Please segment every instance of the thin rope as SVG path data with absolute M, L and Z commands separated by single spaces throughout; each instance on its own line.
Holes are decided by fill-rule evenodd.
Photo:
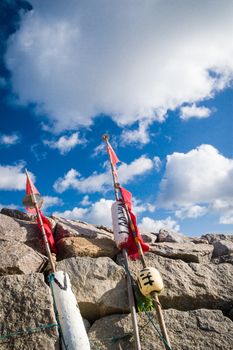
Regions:
M 23 330 L 18 330 L 14 332 L 5 334 L 0 336 L 0 340 L 2 340 L 10 338 L 17 336 L 26 334 L 30 334 L 38 332 L 42 332 L 42 330 L 50 328 L 59 327 L 59 324 L 43 324 L 35 328 L 30 328 Z

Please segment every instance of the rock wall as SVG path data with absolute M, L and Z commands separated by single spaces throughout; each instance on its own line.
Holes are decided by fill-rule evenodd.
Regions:
M 165 287 L 159 298 L 162 305 L 166 323 L 173 350 L 216 349 L 233 349 L 233 236 L 210 234 L 197 238 L 191 238 L 163 230 L 158 233 L 143 233 L 144 240 L 152 247 L 145 257 L 148 266 L 155 267 L 161 272 Z M 97 227 L 84 222 L 61 219 L 53 217 L 52 222 L 58 252 L 57 270 L 62 270 L 68 273 L 87 329 L 92 349 L 104 349 L 108 350 L 121 349 L 134 349 L 132 324 L 128 306 L 127 287 L 121 252 L 115 246 L 111 230 L 101 226 Z M 0 216 L 0 246 L 1 250 L 0 263 L 0 350 L 42 350 L 59 350 L 59 337 L 51 293 L 47 283 L 47 261 L 37 225 L 28 214 L 8 209 L 2 209 Z M 159 327 L 155 312 L 138 313 L 139 330 L 142 350 L 165 349 L 158 334 Z M 141 268 L 140 261 L 130 261 L 129 266 L 133 277 L 137 276 Z

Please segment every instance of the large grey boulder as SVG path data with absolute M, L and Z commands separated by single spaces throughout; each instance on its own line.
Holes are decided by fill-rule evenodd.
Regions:
M 1 214 L 7 215 L 7 216 L 18 219 L 28 221 L 35 221 L 35 216 L 33 215 L 28 214 L 25 212 L 20 211 L 15 209 L 6 208 L 2 208 L 1 210 Z
M 93 239 L 82 237 L 68 237 L 60 239 L 57 243 L 57 250 L 58 260 L 62 260 L 67 258 L 79 256 L 85 256 L 94 257 L 94 258 L 107 256 L 108 257 L 113 258 L 119 251 L 116 246 L 114 241 L 112 239 L 106 238 Z
M 202 309 L 185 312 L 171 309 L 164 311 L 164 316 L 171 344 L 173 350 L 204 350 L 209 349 L 218 350 L 232 349 L 233 339 L 233 324 L 231 320 L 223 316 L 222 312 L 218 310 L 210 310 Z M 117 350 L 119 349 L 130 350 L 134 349 L 132 322 L 130 315 L 111 315 L 103 318 L 95 322 L 88 333 L 93 349 L 97 348 L 103 350 Z M 151 321 L 145 314 L 138 314 L 140 339 L 141 340 L 142 350 L 162 350 L 165 348 L 151 322 L 159 329 L 159 326 L 154 312 L 149 314 Z
M 207 239 L 210 244 L 212 244 L 217 241 L 224 240 L 230 241 L 233 242 L 233 235 L 231 234 L 227 235 L 229 234 L 225 234 L 209 233 L 211 234 L 206 234 L 201 236 L 200 238 L 203 239 Z
M 59 344 L 58 330 L 53 308 L 53 303 L 49 287 L 45 283 L 43 274 L 33 274 L 29 275 L 16 275 L 0 277 L 0 327 L 1 337 L 6 337 L 0 340 L 0 349 L 3 350 L 51 350 L 59 350 Z M 20 334 L 14 334 L 20 331 Z
M 179 233 L 175 231 L 171 230 L 168 231 L 164 229 L 160 229 L 160 230 L 157 237 L 157 241 L 160 242 L 169 242 L 180 243 L 187 242 L 189 239 L 185 236 L 180 233 Z
M 71 220 L 59 217 L 53 216 L 52 215 L 52 219 L 56 222 L 56 227 L 54 235 L 55 236 L 55 240 L 58 241 L 63 238 L 68 237 L 83 237 L 92 239 L 107 238 L 111 240 L 113 240 L 113 233 L 109 231 L 111 230 L 100 228 L 96 226 L 87 223 L 82 221 Z
M 124 269 L 107 257 L 94 258 L 86 257 L 81 258 L 79 257 L 61 260 L 57 265 L 57 270 L 62 270 L 68 273 L 71 280 L 72 288 L 78 302 L 82 316 L 92 322 L 97 319 L 108 314 L 128 312 L 129 311 L 127 296 L 126 283 Z
M 189 310 L 199 308 L 219 309 L 228 311 L 232 305 L 233 285 L 232 281 L 233 271 L 233 267 L 231 264 L 225 263 L 217 265 L 209 263 L 202 264 L 196 263 L 186 263 L 181 260 L 175 260 L 159 256 L 152 253 L 147 253 L 145 256 L 145 261 L 148 266 L 155 267 L 159 270 L 163 278 L 165 287 L 159 298 L 164 308 L 173 308 L 181 310 Z M 133 275 L 137 276 L 142 267 L 140 261 L 134 261 L 130 260 L 129 265 Z
M 195 244 L 191 242 L 189 243 L 173 243 L 166 242 L 162 243 L 157 243 L 151 244 L 151 248 L 150 251 L 158 255 L 174 259 L 180 259 L 186 262 L 195 262 L 200 263 L 209 262 L 211 258 L 213 252 L 214 246 L 207 244 Z
M 0 240 L 3 240 L 11 242 L 15 241 L 23 243 L 34 249 L 40 253 L 45 255 L 46 253 L 43 242 L 41 233 L 37 223 L 23 220 L 16 219 L 0 213 Z
M 47 263 L 47 258 L 24 244 L 16 241 L 8 242 L 10 241 L 4 241 L 0 240 L 0 252 L 1 250 L 0 259 L 0 275 L 15 274 L 28 274 L 36 272 L 40 272 L 44 268 Z
M 232 242 L 228 240 L 220 240 L 213 242 L 214 249 L 213 254 L 213 258 L 219 257 L 225 255 L 229 255 L 233 253 L 233 242 Z

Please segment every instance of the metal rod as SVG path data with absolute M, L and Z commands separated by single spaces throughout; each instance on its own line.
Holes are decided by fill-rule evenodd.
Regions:
M 125 262 L 126 269 L 127 283 L 127 288 L 129 304 L 131 315 L 132 322 L 133 326 L 134 339 L 135 345 L 135 350 L 141 350 L 141 347 L 139 333 L 135 303 L 131 278 L 129 271 L 128 262 L 128 257 L 126 249 L 122 250 L 124 260 Z M 111 161 L 111 159 L 108 146 L 109 146 L 108 142 L 109 136 L 105 134 L 102 137 L 106 144 L 111 166 L 112 178 L 113 179 L 114 191 L 116 200 L 119 200 L 118 190 L 117 185 L 116 176 L 113 165 Z
M 25 169 L 25 171 L 27 178 L 29 182 L 31 199 L 36 211 L 42 235 L 43 241 L 44 241 L 45 249 L 51 265 L 52 271 L 55 272 L 55 266 L 53 261 L 52 256 L 47 238 L 44 226 L 40 213 L 39 207 L 37 202 L 36 197 L 34 193 L 31 180 L 28 173 L 27 169 Z

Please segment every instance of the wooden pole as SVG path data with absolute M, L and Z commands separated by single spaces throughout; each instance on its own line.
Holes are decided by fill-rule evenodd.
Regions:
M 159 301 L 158 295 L 154 292 L 150 294 L 155 301 L 156 307 L 156 311 L 162 335 L 166 342 L 165 347 L 166 349 L 170 350 L 171 346 L 166 327 L 162 311 L 161 305 Z M 138 239 L 135 227 L 130 215 L 128 208 L 126 204 L 119 184 L 116 184 L 120 191 L 121 195 L 122 202 L 125 209 L 132 233 L 138 250 L 139 255 L 143 268 L 147 267 L 145 260 L 143 251 L 140 243 Z
M 134 298 L 131 277 L 129 272 L 128 261 L 128 257 L 126 249 L 123 249 L 122 251 L 125 264 L 126 268 L 127 284 L 127 288 L 129 303 L 133 327 L 134 337 L 135 346 L 135 350 L 141 350 L 141 346 L 140 341 L 139 332 L 137 320 L 137 316 Z M 116 178 L 115 173 L 111 159 L 108 149 L 108 142 L 109 136 L 106 134 L 102 136 L 103 141 L 106 143 L 107 149 L 109 156 L 111 167 L 112 176 L 114 188 L 114 191 L 116 200 L 119 200 L 118 191 L 118 189 L 116 185 Z
M 34 193 L 30 177 L 29 176 L 27 169 L 25 169 L 26 175 L 29 182 L 30 188 L 30 193 L 32 201 L 33 204 L 36 211 L 37 216 L 39 223 L 42 235 L 43 240 L 45 247 L 45 249 L 51 265 L 52 271 L 55 272 L 55 266 L 53 261 L 52 256 L 47 238 L 43 222 L 41 217 L 39 208 L 36 197 Z

